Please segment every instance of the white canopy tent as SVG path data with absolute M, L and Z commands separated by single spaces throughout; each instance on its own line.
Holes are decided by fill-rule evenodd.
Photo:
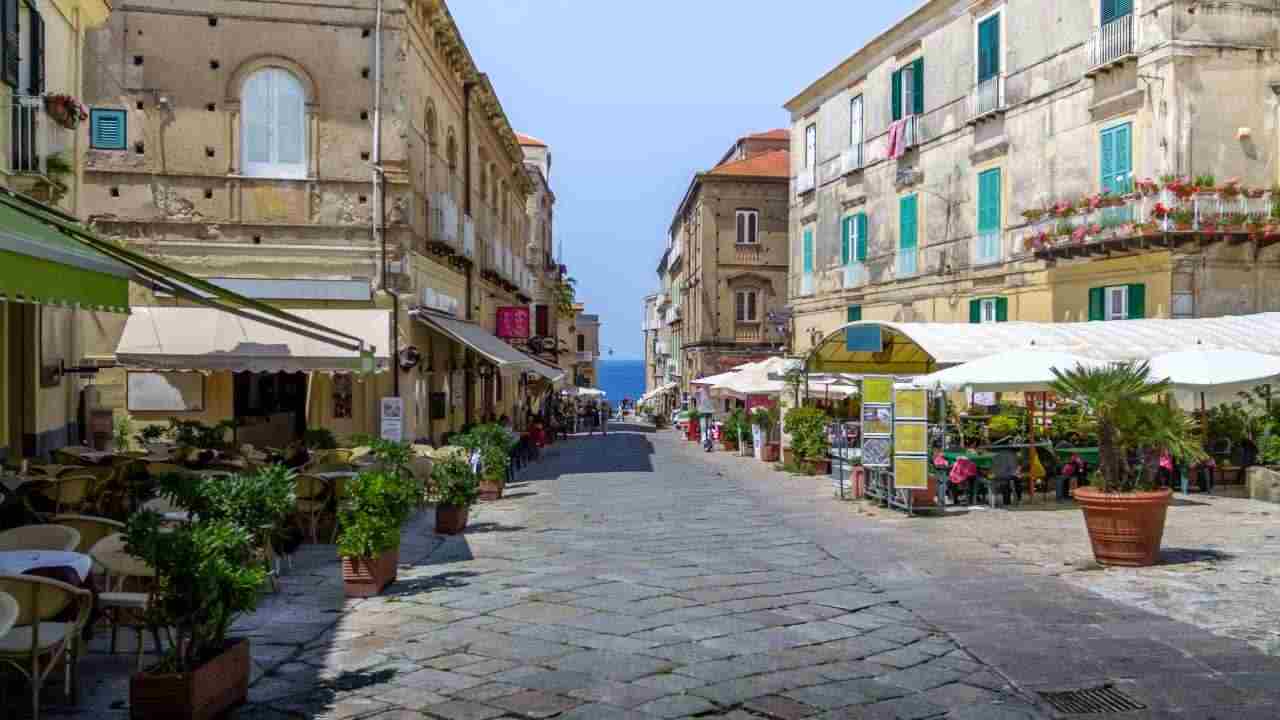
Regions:
M 1049 389 L 1049 385 L 1054 379 L 1053 369 L 1068 370 L 1080 365 L 1093 366 L 1104 364 L 1104 361 L 1069 353 L 1031 349 L 1018 349 L 999 353 L 916 378 L 911 383 L 917 387 L 953 391 L 970 390 L 976 392 L 1041 392 Z

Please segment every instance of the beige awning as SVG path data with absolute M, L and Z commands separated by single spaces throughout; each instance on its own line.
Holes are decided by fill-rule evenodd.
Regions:
M 563 380 L 566 374 L 562 369 L 548 364 L 536 358 L 530 356 L 534 362 L 527 368 L 529 371 L 537 374 L 553 384 L 557 383 Z
M 129 368 L 163 370 L 278 372 L 306 372 L 310 371 L 357 372 L 362 369 L 360 354 L 269 325 L 206 307 L 134 307 L 116 350 L 117 363 Z M 389 368 L 390 311 L 371 309 L 301 309 L 290 312 L 305 319 L 362 339 L 367 348 L 374 349 L 375 370 L 381 372 Z
M 478 353 L 503 370 L 537 369 L 531 366 L 537 365 L 534 359 L 500 339 L 477 324 L 456 319 L 433 311 L 419 309 L 412 314 L 415 318 Z

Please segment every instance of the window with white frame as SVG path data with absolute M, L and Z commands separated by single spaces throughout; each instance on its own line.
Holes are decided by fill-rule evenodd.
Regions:
M 997 322 L 997 299 L 993 298 L 980 299 L 980 318 L 982 323 L 992 323 Z
M 758 220 L 759 214 L 757 210 L 745 209 L 736 210 L 736 242 L 740 245 L 754 245 L 758 243 Z
M 266 67 L 251 74 L 245 82 L 242 95 L 242 141 L 244 174 L 256 177 L 307 178 L 306 145 L 306 96 L 301 82 L 290 71 L 277 67 Z
M 816 124 L 811 124 L 806 127 L 805 136 L 806 140 L 804 160 L 804 166 L 806 169 L 813 168 L 816 163 L 817 137 L 816 132 Z
M 1129 299 L 1128 286 L 1113 286 L 1105 288 L 1105 316 L 1107 320 L 1124 320 L 1129 318 Z
M 863 97 L 860 93 L 851 100 L 850 109 L 850 146 L 853 151 L 856 167 L 862 167 L 862 151 L 864 139 L 864 120 Z
M 735 292 L 735 313 L 736 321 L 744 323 L 751 322 L 757 322 L 759 317 L 758 312 L 758 300 L 759 292 L 756 290 L 740 290 Z

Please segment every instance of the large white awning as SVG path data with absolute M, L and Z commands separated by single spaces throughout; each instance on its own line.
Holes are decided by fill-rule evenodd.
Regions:
M 278 372 L 306 372 L 311 371 L 356 372 L 362 370 L 360 354 L 275 327 L 211 308 L 210 307 L 134 307 L 116 350 L 117 363 L 129 368 L 163 370 Z M 373 309 L 302 309 L 289 311 L 305 319 L 362 339 L 368 349 L 375 349 L 375 370 L 384 371 L 389 368 L 390 311 Z

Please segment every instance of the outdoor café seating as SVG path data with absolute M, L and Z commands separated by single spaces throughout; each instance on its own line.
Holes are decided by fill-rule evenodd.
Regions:
M 50 675 L 61 665 L 64 670 L 64 692 L 68 697 L 75 698 L 78 687 L 77 664 L 81 648 L 80 636 L 90 617 L 93 597 L 90 591 L 61 581 L 30 575 L 2 574 L 0 578 L 0 591 L 14 598 L 19 608 L 12 626 L 0 639 L 0 660 L 6 667 L 15 668 L 26 678 L 29 687 L 32 717 L 38 719 L 40 711 L 40 690 Z
M 53 524 L 40 524 L 23 526 L 0 532 L 0 551 L 39 550 L 74 551 L 80 542 L 80 533 L 71 527 Z

